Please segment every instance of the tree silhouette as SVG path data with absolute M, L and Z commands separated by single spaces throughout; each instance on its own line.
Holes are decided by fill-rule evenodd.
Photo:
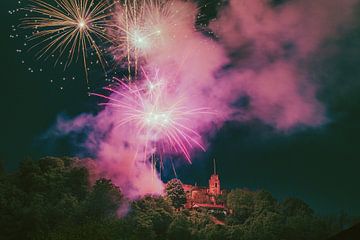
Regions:
M 182 207 L 186 204 L 186 194 L 182 185 L 181 181 L 178 179 L 173 179 L 169 181 L 166 186 L 166 194 L 167 196 L 170 200 L 173 206 L 177 209 L 181 208 Z

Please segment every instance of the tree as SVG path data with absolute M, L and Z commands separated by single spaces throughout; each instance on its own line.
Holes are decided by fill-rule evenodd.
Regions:
M 167 232 L 168 238 L 169 239 L 173 240 L 177 240 L 190 239 L 191 237 L 191 233 L 190 228 L 191 224 L 186 215 L 182 213 L 178 213 L 175 217 L 171 224 L 170 224 Z
M 186 194 L 182 185 L 181 181 L 178 179 L 173 179 L 169 181 L 166 186 L 166 192 L 167 196 L 170 200 L 173 206 L 177 209 L 178 209 L 182 207 L 186 204 Z
M 21 239 L 25 236 L 22 232 L 22 220 L 24 204 L 23 200 L 26 194 L 13 184 L 9 176 L 5 178 L 0 178 L 0 230 L 1 228 L 0 235 L 0 239 Z
M 130 213 L 127 217 L 129 224 L 133 227 L 134 235 L 139 239 L 160 239 L 165 238 L 169 226 L 172 220 L 173 214 L 172 207 L 163 197 L 159 196 L 150 196 L 150 195 L 135 201 L 131 204 L 131 209 Z
M 226 239 L 231 240 L 244 240 L 244 231 L 245 233 L 244 226 L 242 225 L 228 225 L 226 228 Z
M 235 220 L 239 223 L 243 223 L 253 214 L 254 208 L 254 193 L 246 190 L 239 189 L 235 189 L 228 194 L 227 199 L 227 206 L 232 210 L 234 219 Z
M 313 211 L 306 203 L 299 199 L 289 198 L 280 204 L 268 191 L 250 191 L 239 189 L 231 191 L 227 197 L 227 205 L 234 213 L 226 216 L 226 225 L 215 225 L 212 215 L 205 209 L 194 211 L 181 208 L 187 200 L 180 181 L 176 179 L 170 181 L 166 187 L 167 197 L 157 196 L 145 196 L 131 202 L 128 215 L 120 220 L 117 216 L 118 207 L 125 202 L 120 189 L 109 180 L 104 178 L 98 179 L 92 187 L 88 183 L 89 172 L 76 163 L 77 159 L 65 158 L 46 157 L 36 161 L 24 161 L 16 172 L 10 174 L 4 173 L 0 178 L 0 235 L 0 239 L 9 240 L 23 239 L 28 240 L 59 240 L 63 239 L 82 240 L 102 239 L 107 240 L 155 239 L 159 240 L 172 239 L 189 239 L 196 240 L 200 239 L 257 240 L 313 240 L 324 239 L 340 229 L 345 217 L 344 215 L 329 219 L 316 216 Z M 174 211 L 175 206 L 179 211 Z
M 209 224 L 204 228 L 199 231 L 199 239 L 216 240 L 220 239 L 224 239 L 226 235 L 225 227 L 221 225 Z
M 120 206 L 123 197 L 121 192 L 119 188 L 113 184 L 109 179 L 102 178 L 97 180 L 90 193 L 87 199 L 85 204 L 86 210 L 86 215 L 93 218 L 98 219 L 106 218 L 111 217 L 116 217 L 116 211 Z
M 313 214 L 313 210 L 311 209 L 309 205 L 308 205 L 303 201 L 299 199 L 295 198 L 286 198 L 282 203 L 281 205 L 281 209 L 284 215 L 285 214 L 287 216 L 306 215 L 308 216 Z
M 246 221 L 245 228 L 244 240 L 276 240 L 281 239 L 280 236 L 282 232 L 282 228 L 283 218 L 279 213 L 270 211 L 264 211 L 256 215 L 253 215 Z
M 192 235 L 198 235 L 199 232 L 209 224 L 212 224 L 212 222 L 208 213 L 205 209 L 199 209 L 201 210 L 194 211 L 190 211 L 189 214 L 189 219 L 191 223 L 191 227 Z

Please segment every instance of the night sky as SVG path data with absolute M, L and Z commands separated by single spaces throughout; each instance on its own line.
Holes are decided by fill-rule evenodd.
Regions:
M 284 131 L 279 131 L 259 120 L 240 122 L 228 122 L 220 129 L 208 135 L 210 147 L 206 153 L 197 152 L 192 165 L 186 164 L 182 161 L 175 161 L 178 175 L 183 182 L 206 185 L 212 170 L 212 159 L 216 158 L 218 171 L 223 188 L 267 189 L 280 199 L 289 196 L 294 196 L 305 200 L 319 213 L 338 213 L 343 210 L 352 215 L 360 215 L 360 124 L 360 17 L 355 25 L 343 34 L 330 39 L 323 43 L 316 57 L 304 64 L 319 87 L 317 97 L 326 107 L 327 123 L 317 127 L 298 127 Z M 2 53 L 1 60 L 1 85 L 0 159 L 4 162 L 7 169 L 12 170 L 16 168 L 21 160 L 49 155 L 76 155 L 76 148 L 65 139 L 59 139 L 55 145 L 43 142 L 42 137 L 55 122 L 59 114 L 74 117 L 84 112 L 95 112 L 100 110 L 96 103 L 100 100 L 88 95 L 88 91 L 96 91 L 107 84 L 101 80 L 94 80 L 104 78 L 95 67 L 88 86 L 85 81 L 80 64 L 74 65 L 64 72 L 60 67 L 54 68 L 52 64 L 36 60 L 31 52 L 19 54 L 16 51 L 23 42 L 9 37 L 12 32 L 12 26 L 19 23 L 18 16 L 9 14 L 9 10 L 16 8 L 16 0 L 3 0 L 1 4 Z M 217 2 L 208 0 L 209 4 L 202 12 L 209 18 L 216 16 Z M 167 179 L 174 177 L 173 171 L 169 167 L 162 178 Z M 274 6 L 285 4 L 286 1 L 273 1 Z

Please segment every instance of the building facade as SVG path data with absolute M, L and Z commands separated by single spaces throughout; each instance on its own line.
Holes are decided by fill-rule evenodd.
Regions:
M 221 189 L 220 180 L 219 176 L 216 171 L 215 159 L 214 161 L 214 173 L 210 176 L 209 183 L 208 187 L 203 187 L 195 185 L 183 184 L 183 187 L 186 194 L 187 201 L 185 207 L 189 209 L 203 208 L 225 210 L 225 205 L 219 201 L 219 198 L 223 193 Z

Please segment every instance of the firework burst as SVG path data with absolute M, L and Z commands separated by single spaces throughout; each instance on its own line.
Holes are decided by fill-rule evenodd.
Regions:
M 168 82 L 161 79 L 157 73 L 152 79 L 145 75 L 145 80 L 142 84 L 136 83 L 125 84 L 122 80 L 117 79 L 118 85 L 114 87 L 106 87 L 105 89 L 113 94 L 109 96 L 93 93 L 93 95 L 109 100 L 109 102 L 100 104 L 109 106 L 119 111 L 121 118 L 116 127 L 125 127 L 133 129 L 136 133 L 140 142 L 144 142 L 144 146 L 145 158 L 156 152 L 161 154 L 174 152 L 180 153 L 191 163 L 190 151 L 194 148 L 199 148 L 205 151 L 203 144 L 201 142 L 201 137 L 197 131 L 189 126 L 195 126 L 194 121 L 208 114 L 214 114 L 207 108 L 192 108 L 187 105 L 184 97 L 177 97 L 175 93 L 169 90 Z
M 136 0 L 125 0 L 117 12 L 117 17 L 115 17 L 115 26 L 116 30 L 113 38 L 117 44 L 116 49 L 120 53 L 121 59 L 126 59 L 129 72 L 130 73 L 132 66 L 136 75 L 139 69 L 138 64 L 140 56 L 145 59 L 147 55 L 160 49 L 175 37 L 175 31 L 177 23 L 181 20 L 183 12 L 181 8 L 176 6 L 175 1 L 153 0 L 144 0 L 140 1 Z M 131 77 L 129 74 L 129 80 Z
M 99 41 L 111 41 L 107 33 L 106 29 L 110 15 L 110 11 L 115 3 L 110 4 L 104 0 L 97 1 L 91 0 L 54 0 L 50 1 L 40 0 L 31 0 L 32 4 L 24 10 L 29 11 L 31 16 L 24 18 L 21 27 L 33 29 L 33 34 L 28 40 L 35 43 L 31 48 L 40 48 L 36 56 L 40 59 L 45 56 L 49 57 L 51 55 L 58 52 L 59 53 L 57 61 L 65 54 L 67 58 L 65 68 L 69 66 L 76 58 L 77 61 L 81 54 L 86 74 L 87 77 L 87 52 L 90 50 L 95 52 L 98 59 L 103 67 L 105 62 L 103 56 L 103 51 L 97 43 Z

